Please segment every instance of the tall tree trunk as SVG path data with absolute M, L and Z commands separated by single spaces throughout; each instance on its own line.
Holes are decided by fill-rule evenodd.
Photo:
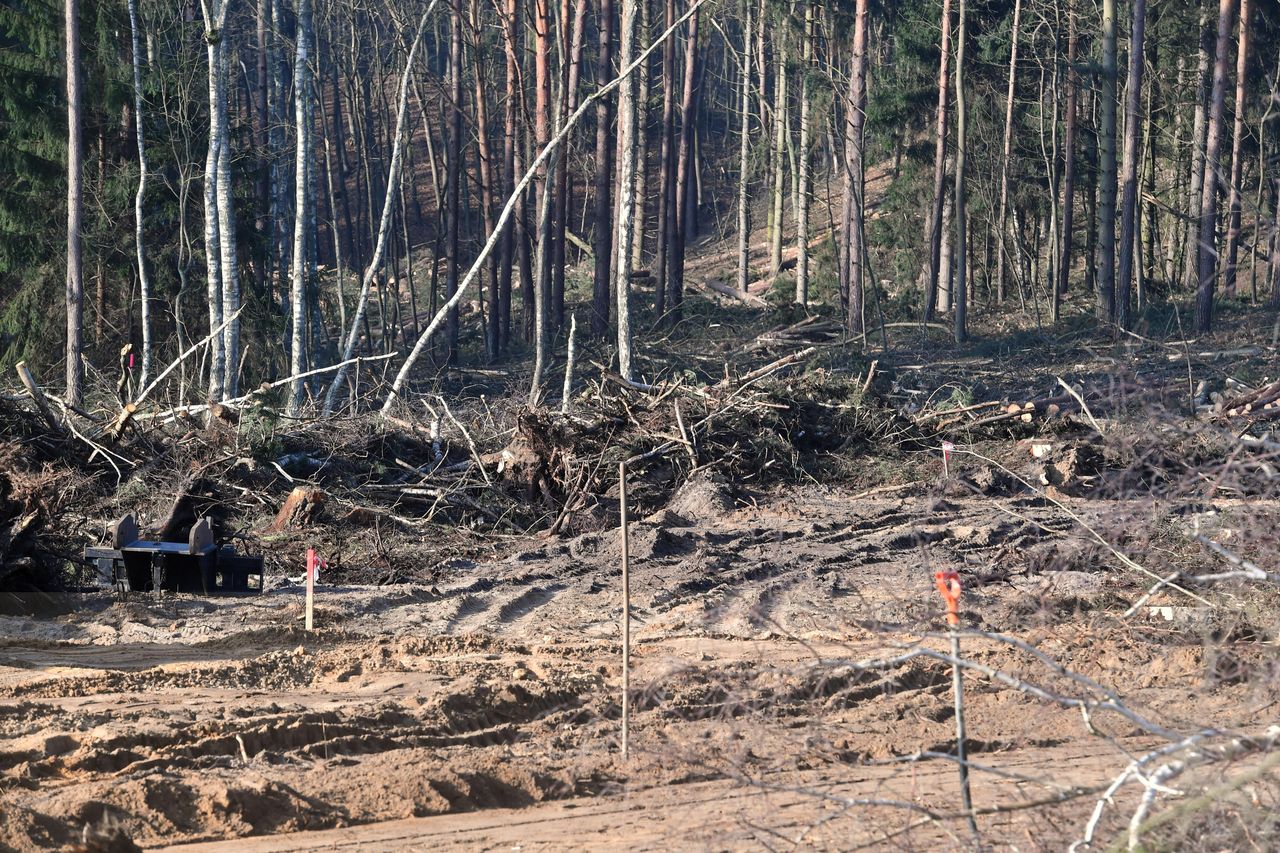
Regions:
M 658 323 L 666 322 L 669 261 L 675 217 L 675 162 L 674 112 L 675 106 L 675 38 L 668 38 L 663 45 L 662 57 L 663 101 L 660 153 L 660 198 L 656 232 L 657 242 L 654 266 L 655 306 Z M 664 31 L 669 30 L 676 20 L 675 0 L 664 0 Z
M 136 140 L 139 164 L 139 180 L 134 203 L 136 261 L 139 278 L 141 309 L 142 343 L 140 387 L 147 387 L 151 373 L 152 364 L 151 286 L 147 269 L 144 233 L 144 204 L 148 173 L 148 166 L 145 147 L 144 110 L 141 76 L 141 44 L 137 0 L 129 0 L 128 6 L 131 32 L 132 77 L 134 101 Z
M 564 325 L 564 296 L 566 269 L 566 235 L 571 186 L 568 177 L 568 157 L 560 157 L 557 161 L 553 207 L 552 306 L 551 314 L 555 329 Z M 573 24 L 570 36 L 568 63 L 562 63 L 561 115 L 570 115 L 577 109 L 587 0 L 574 0 Z M 566 2 L 562 11 L 567 15 L 568 10 Z
M 693 135 L 697 119 L 698 35 L 700 7 L 694 7 L 689 23 L 685 46 L 680 135 L 675 180 L 676 197 L 674 208 L 677 217 L 669 260 L 670 272 L 668 279 L 668 318 L 672 325 L 679 324 L 682 314 L 683 286 L 686 237 L 688 232 L 691 182 L 693 167 Z M 691 7 L 698 0 L 690 0 Z
M 292 332 L 290 369 L 293 379 L 290 388 L 287 412 L 290 417 L 297 417 L 302 407 L 306 381 L 298 377 L 307 370 L 306 326 L 309 312 L 307 254 L 309 239 L 309 217 L 315 205 L 307 172 L 313 157 L 311 139 L 313 86 L 310 68 L 314 32 L 312 0 L 299 0 L 297 8 L 297 27 L 294 72 L 295 106 L 295 195 L 293 248 L 291 266 Z
M 67 234 L 66 253 L 66 365 L 65 374 L 67 403 L 78 406 L 83 403 L 83 279 L 81 241 L 83 198 L 83 178 L 82 107 L 80 81 L 80 59 L 79 0 L 65 0 L 65 43 L 68 143 Z
M 1239 34 L 1236 72 L 1237 76 L 1235 95 L 1231 174 L 1229 188 L 1226 264 L 1223 273 L 1223 294 L 1230 299 L 1236 295 L 1237 260 L 1241 226 L 1241 185 L 1243 178 L 1242 144 L 1245 133 L 1245 120 L 1247 112 L 1247 70 L 1249 43 L 1250 0 L 1240 0 L 1239 15 Z
M 1108 321 L 1115 320 L 1115 206 L 1116 184 L 1116 100 L 1117 78 L 1116 27 L 1116 0 L 1102 0 L 1102 52 L 1099 142 L 1099 183 L 1097 261 L 1098 312 L 1101 318 Z
M 738 156 L 737 219 L 738 241 L 737 276 L 737 287 L 740 292 L 746 293 L 749 285 L 749 269 L 750 205 L 748 193 L 751 106 L 750 102 L 751 74 L 752 13 L 755 0 L 744 0 L 743 49 L 740 59 L 740 81 L 741 85 L 739 150 Z
M 594 337 L 603 339 L 608 331 L 611 285 L 610 270 L 613 241 L 612 214 L 612 197 L 614 140 L 612 136 L 612 98 L 604 97 L 596 102 L 595 187 L 595 219 L 593 299 L 590 330 Z M 599 12 L 596 72 L 598 87 L 604 87 L 612 78 L 612 56 L 613 0 L 601 0 Z
M 269 89 L 270 44 L 275 35 L 270 29 L 271 0 L 258 0 L 256 12 L 256 77 L 254 94 L 256 105 L 257 124 L 255 141 L 257 146 L 256 205 L 254 226 L 258 249 L 255 260 L 255 284 L 259 298 L 265 298 L 269 288 L 270 267 L 272 256 L 268 235 L 270 219 L 270 127 L 271 123 Z M 130 0 L 131 5 L 136 5 L 137 0 Z
M 789 134 L 787 100 L 787 41 L 785 32 L 780 30 L 776 35 L 775 54 L 774 138 L 771 158 L 773 171 L 773 186 L 769 219 L 770 253 L 769 257 L 770 281 L 776 279 L 781 270 L 783 235 L 783 220 L 785 177 L 784 158 Z
M 445 299 L 449 301 L 458 288 L 460 253 L 461 187 L 464 176 L 462 165 L 463 149 L 462 20 L 460 7 L 455 2 L 451 7 L 450 20 L 449 71 L 448 140 L 445 228 Z M 447 314 L 444 347 L 444 360 L 452 366 L 456 361 L 460 327 L 458 310 L 456 304 Z
M 635 214 L 636 127 L 635 90 L 634 74 L 627 74 L 619 89 L 619 206 L 617 220 L 617 239 L 618 259 L 616 273 L 615 301 L 617 317 L 618 371 L 624 379 L 631 380 L 633 372 L 632 363 L 630 310 L 630 267 L 632 231 L 632 219 Z M 619 63 L 624 70 L 632 64 L 636 31 L 637 4 L 646 0 L 622 0 Z
M 810 90 L 809 73 L 813 56 L 813 39 L 814 17 L 812 0 L 804 0 L 804 41 L 802 53 L 798 155 L 798 181 L 796 215 L 797 231 L 796 237 L 797 255 L 795 293 L 795 303 L 802 305 L 808 305 L 809 266 L 808 261 L 808 219 L 810 187 L 811 155 L 809 143 L 810 129 Z
M 1006 231 L 1010 165 L 1012 146 L 1017 63 L 1022 1 L 1015 0 L 1011 36 L 1011 46 L 1005 114 L 1005 121 L 1000 173 L 999 208 L 996 224 L 996 243 L 997 247 L 996 270 L 996 301 L 1003 303 L 1006 293 L 1005 282 L 1007 247 Z
M 1057 286 L 1053 295 L 1053 316 L 1058 316 L 1061 299 L 1067 290 L 1072 258 L 1073 222 L 1076 162 L 1075 153 L 1075 140 L 1078 116 L 1077 104 L 1079 81 L 1076 65 L 1078 52 L 1078 40 L 1075 1 L 1071 0 L 1068 11 L 1067 87 L 1065 107 L 1064 156 L 1064 176 L 1061 206 L 1061 247 L 1059 251 L 1059 270 L 1057 278 Z
M 516 182 L 517 117 L 519 110 L 520 69 L 518 62 L 518 47 L 521 42 L 520 25 L 521 21 L 519 0 L 506 0 L 503 8 L 504 48 L 506 60 L 503 157 L 503 197 L 508 198 L 514 195 Z M 512 285 L 513 271 L 516 260 L 516 228 L 514 220 L 503 226 L 499 251 L 498 340 L 498 353 L 505 353 L 509 347 L 512 321 Z M 521 219 L 524 207 L 523 198 L 519 205 L 520 212 L 515 219 Z
M 954 297 L 954 339 L 958 345 L 967 339 L 967 248 L 965 178 L 967 148 L 967 121 L 963 71 L 964 67 L 966 32 L 966 0 L 959 0 L 955 77 L 956 97 L 955 217 L 956 255 Z
M 476 128 L 480 182 L 480 200 L 485 240 L 489 238 L 494 229 L 493 200 L 496 173 L 490 141 L 487 98 L 488 94 L 486 63 L 483 50 L 481 13 L 478 0 L 471 0 L 469 7 L 473 68 Z M 488 314 L 485 339 L 486 355 L 490 362 L 497 360 L 499 352 L 499 329 L 501 324 L 497 255 L 491 257 L 487 267 L 487 306 Z
M 1144 65 L 1144 44 L 1146 13 L 1146 0 L 1134 0 L 1130 45 L 1129 74 L 1126 103 L 1122 186 L 1121 225 L 1115 301 L 1113 312 L 1115 323 L 1123 329 L 1131 328 L 1130 306 L 1134 261 L 1134 250 L 1138 220 L 1137 197 L 1142 122 L 1140 117 L 1142 85 Z
M 634 183 L 635 212 L 633 229 L 631 269 L 640 269 L 643 265 L 643 251 L 647 220 L 648 130 L 648 104 L 651 88 L 651 64 L 647 59 L 640 68 L 636 104 L 636 165 Z M 638 29 L 641 45 L 647 46 L 652 36 L 650 23 L 649 0 L 639 0 L 639 13 Z
M 211 335 L 208 399 L 215 402 L 225 398 L 227 389 L 227 360 L 225 327 L 221 334 L 212 334 L 213 330 L 223 325 L 224 314 L 224 277 L 223 273 L 225 241 L 221 237 L 222 219 L 219 208 L 224 195 L 219 192 L 220 168 L 220 149 L 227 139 L 221 131 L 220 115 L 225 120 L 224 88 L 221 82 L 221 45 L 225 35 L 226 0 L 209 0 L 201 5 L 204 13 L 210 119 L 204 181 L 204 237 L 207 272 L 207 294 Z
M 1199 255 L 1198 246 L 1205 165 L 1205 138 L 1214 44 L 1214 30 L 1209 15 L 1208 0 L 1201 0 L 1199 23 L 1200 40 L 1198 49 L 1196 98 L 1191 143 L 1191 164 L 1188 190 L 1184 269 L 1185 273 L 1185 284 L 1188 289 L 1195 289 L 1198 285 L 1198 273 Z
M 946 163 L 947 145 L 946 147 L 951 29 L 951 0 L 942 0 L 941 17 L 940 58 L 938 77 L 938 93 L 935 123 L 935 144 L 933 200 L 930 222 L 930 249 L 928 273 L 924 286 L 925 300 L 923 315 L 926 322 L 932 319 L 936 302 L 936 295 L 943 284 L 940 279 L 941 251 L 944 236 L 942 218 L 945 197 Z
M 848 235 L 848 276 L 847 327 L 851 333 L 862 334 L 866 330 L 863 318 L 864 294 L 864 222 L 865 216 L 864 193 L 864 141 L 867 64 L 867 30 L 868 0 L 856 0 L 852 56 L 848 104 L 846 156 L 849 179 L 847 187 L 847 207 L 850 212 Z
M 231 397 L 238 393 L 240 351 L 240 320 L 235 316 L 240 307 L 240 293 L 233 186 L 232 181 L 228 107 L 229 93 L 228 65 L 231 43 L 221 27 L 217 55 L 217 68 L 219 95 L 215 105 L 215 115 L 212 125 L 219 138 L 216 183 L 218 215 L 218 234 L 220 242 L 223 312 L 223 320 L 229 320 L 223 331 L 225 357 L 224 396 Z
M 1219 154 L 1223 121 L 1227 70 L 1227 57 L 1231 27 L 1235 11 L 1235 0 L 1219 0 L 1218 25 L 1207 134 L 1205 146 L 1205 170 L 1201 199 L 1198 244 L 1198 281 L 1195 308 L 1194 330 L 1198 334 L 1206 334 L 1211 330 L 1217 265 L 1216 239 L 1218 178 L 1220 173 Z
M 533 0 L 535 87 L 534 129 L 536 150 L 542 150 L 550 139 L 552 98 L 550 73 L 551 29 L 550 0 Z M 537 231 L 539 262 L 535 264 L 535 311 L 548 309 L 551 296 L 551 245 L 544 247 L 540 244 L 545 236 L 553 233 L 550 229 L 551 212 L 547 210 L 546 221 L 549 225 L 545 235 L 541 223 L 545 220 L 540 206 L 536 214 L 539 225 Z M 538 174 L 538 205 L 554 200 L 554 192 L 543 192 L 543 183 L 553 180 L 549 165 L 544 165 Z M 548 251 L 545 257 L 541 254 L 544 248 Z

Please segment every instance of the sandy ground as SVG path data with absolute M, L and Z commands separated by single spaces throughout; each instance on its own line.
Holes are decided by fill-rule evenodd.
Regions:
M 960 495 L 918 486 L 860 496 L 816 484 L 733 509 L 698 495 L 633 525 L 633 755 L 620 758 L 619 547 L 615 533 L 516 542 L 494 563 L 457 562 L 438 586 L 321 587 L 314 634 L 302 631 L 302 591 L 277 578 L 260 597 L 227 599 L 86 596 L 73 613 L 0 619 L 0 849 L 54 848 L 115 832 L 149 849 L 198 842 L 191 850 L 504 849 L 945 849 L 971 844 L 959 806 L 949 665 L 935 658 L 912 657 L 868 670 L 849 664 L 917 649 L 946 650 L 932 572 L 951 565 L 965 576 L 968 624 L 1024 641 L 1118 695 L 1136 713 L 1176 731 L 1192 732 L 1207 721 L 1253 729 L 1264 726 L 1277 695 L 1270 687 L 1222 672 L 1233 651 L 1228 639 L 1211 646 L 1195 622 L 1119 616 L 1140 587 L 1058 507 L 1036 499 Z M 985 842 L 999 849 L 1061 849 L 1080 835 L 1102 787 L 1154 740 L 1131 721 L 1102 709 L 1083 715 L 972 670 L 965 679 L 977 822 Z M 966 658 L 1064 697 L 1100 696 L 1008 642 L 973 635 L 964 639 Z M 1111 834 L 1127 823 L 1136 794 L 1128 790 L 1103 817 Z M 1087 521 L 1118 508 L 1074 499 L 1069 509 Z

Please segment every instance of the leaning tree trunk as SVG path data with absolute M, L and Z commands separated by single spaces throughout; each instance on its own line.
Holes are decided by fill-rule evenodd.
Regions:
M 633 372 L 632 365 L 630 307 L 630 267 L 632 231 L 632 219 L 635 214 L 636 126 L 635 89 L 634 75 L 626 75 L 619 89 L 619 205 L 617 221 L 617 240 L 618 258 L 616 273 L 615 300 L 617 324 L 618 370 L 623 379 L 631 381 Z M 620 40 L 620 66 L 625 69 L 632 65 L 636 30 L 637 3 L 646 0 L 622 0 Z
M 847 239 L 848 276 L 847 327 L 851 333 L 861 334 L 866 330 L 863 316 L 864 294 L 864 221 L 865 217 L 864 194 L 864 139 L 867 65 L 867 28 L 868 0 L 857 0 L 855 12 L 852 58 L 848 105 L 846 158 L 848 175 L 846 207 L 850 214 Z
M 956 99 L 955 213 L 955 282 L 953 292 L 954 316 L 954 339 L 958 345 L 967 339 L 967 250 L 965 178 L 967 147 L 967 122 L 963 72 L 964 66 L 966 31 L 966 0 L 959 0 L 955 77 Z
M 372 281 L 380 267 L 385 250 L 396 192 L 400 184 L 399 175 L 404 136 L 407 123 L 409 85 L 416 54 L 428 19 L 439 0 L 431 0 L 418 24 L 417 30 L 406 60 L 401 79 L 395 132 L 391 147 L 391 158 L 380 224 L 372 258 L 364 271 L 359 298 L 348 332 L 340 364 L 326 393 L 322 413 L 326 417 L 332 412 L 346 374 L 345 363 L 352 359 L 360 331 L 364 321 Z
M 141 307 L 141 328 L 142 342 L 140 387 L 145 387 L 149 383 L 152 367 L 151 285 L 147 269 L 144 233 L 144 204 L 148 173 L 148 166 L 145 146 L 144 111 L 141 76 L 141 43 L 137 0 L 129 0 L 128 6 L 131 33 L 132 75 L 135 115 L 136 142 L 139 162 L 139 179 L 134 203 L 136 261 L 138 270 Z
M 1240 0 L 1238 49 L 1236 70 L 1237 76 L 1235 95 L 1231 175 L 1229 189 L 1227 241 L 1226 250 L 1227 257 L 1223 275 L 1223 294 L 1229 298 L 1235 296 L 1237 272 L 1236 268 L 1241 226 L 1241 184 L 1243 177 L 1242 146 L 1245 129 L 1244 125 L 1247 112 L 1246 88 L 1249 38 L 1250 0 Z
M 1017 63 L 1022 0 L 1015 0 L 1011 36 L 1011 49 L 1009 65 L 1003 143 L 1000 174 L 999 209 L 995 226 L 997 254 L 996 265 L 996 301 L 1003 304 L 1006 294 L 1006 265 L 1007 247 L 1006 230 L 1009 189 L 1009 176 L 1012 145 Z
M 814 14 L 811 0 L 805 0 L 805 10 L 801 73 L 798 157 L 798 176 L 797 203 L 795 214 L 797 232 L 796 236 L 797 256 L 795 290 L 795 303 L 807 306 L 809 281 L 808 268 L 808 206 L 810 191 L 811 158 L 809 149 L 810 121 L 810 94 L 809 71 L 812 63 Z
M 1207 334 L 1211 329 L 1217 265 L 1216 243 L 1217 209 L 1216 199 L 1219 173 L 1219 154 L 1224 111 L 1228 50 L 1232 20 L 1235 12 L 1235 0 L 1220 0 L 1216 46 L 1207 135 L 1205 146 L 1205 165 L 1200 210 L 1198 242 L 1198 281 L 1196 297 L 1194 329 L 1197 334 Z
M 68 161 L 66 275 L 66 397 L 70 405 L 80 406 L 83 401 L 82 331 L 83 327 L 83 278 L 81 244 L 83 190 L 82 104 L 80 82 L 79 0 L 66 0 L 65 13 L 67 118 L 68 124 Z
M 308 275 L 307 252 L 309 240 L 308 220 L 315 203 L 307 176 L 307 170 L 313 155 L 311 142 L 313 85 L 310 67 L 314 28 L 312 0 L 299 0 L 297 8 L 297 30 L 294 72 L 295 110 L 295 208 L 292 259 L 291 263 L 292 335 L 290 356 L 292 380 L 288 400 L 287 412 L 290 417 L 297 417 L 301 409 L 305 390 L 305 380 L 300 377 L 307 369 L 306 327 L 308 314 Z
M 590 329 L 592 336 L 603 339 L 607 333 L 610 310 L 610 269 L 613 246 L 612 212 L 612 197 L 614 141 L 611 136 L 612 110 L 611 97 L 599 98 L 596 104 L 595 187 L 595 223 L 593 297 Z M 598 25 L 598 43 L 596 69 L 598 87 L 604 87 L 612 78 L 612 63 L 611 58 L 613 5 L 612 0 L 601 0 Z
M 1145 32 L 1146 0 L 1134 0 L 1130 47 L 1129 75 L 1125 117 L 1125 137 L 1123 153 L 1123 183 L 1120 240 L 1114 312 L 1114 320 L 1121 329 L 1129 329 L 1131 325 L 1130 301 L 1134 264 L 1134 248 L 1136 228 L 1138 220 L 1137 189 L 1141 139 L 1141 96 L 1144 61 L 1143 49 Z
M 1099 185 L 1097 255 L 1098 314 L 1102 320 L 1111 321 L 1115 319 L 1115 205 L 1116 183 L 1116 101 L 1117 75 L 1116 31 L 1116 0 L 1102 0 L 1102 52 L 1099 142 Z
M 926 322 L 932 319 L 936 303 L 936 293 L 945 285 L 940 280 L 943 233 L 943 210 L 946 194 L 946 139 L 947 127 L 951 18 L 951 0 L 942 0 L 941 19 L 940 61 L 938 76 L 938 93 L 935 123 L 935 148 L 932 210 L 930 220 L 930 249 L 928 274 L 924 284 L 925 301 L 923 316 Z

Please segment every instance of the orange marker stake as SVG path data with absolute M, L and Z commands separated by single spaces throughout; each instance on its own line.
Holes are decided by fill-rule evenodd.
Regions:
M 950 633 L 951 655 L 955 661 L 952 665 L 953 692 L 957 739 L 956 755 L 958 761 L 963 809 L 966 813 L 970 830 L 976 839 L 978 831 L 973 811 L 966 754 L 966 740 L 963 701 L 963 684 L 960 666 L 960 644 L 959 635 L 955 629 L 959 627 L 959 602 L 962 592 L 959 575 L 954 569 L 935 571 L 935 584 L 946 604 L 946 620 L 951 629 Z
M 314 549 L 307 549 L 305 586 L 306 592 L 305 617 L 305 629 L 309 631 L 313 630 L 313 605 L 317 558 Z

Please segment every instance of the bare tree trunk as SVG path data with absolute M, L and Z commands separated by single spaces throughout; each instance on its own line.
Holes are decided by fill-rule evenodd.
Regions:
M 458 288 L 460 254 L 461 185 L 465 175 L 462 165 L 463 149 L 462 20 L 460 7 L 455 3 L 451 7 L 450 18 L 449 67 L 448 142 L 445 213 L 445 299 L 449 300 Z M 460 327 L 458 310 L 455 305 L 447 314 L 444 347 L 444 361 L 451 366 L 456 363 Z
M 1195 309 L 1194 329 L 1197 334 L 1207 334 L 1211 329 L 1217 266 L 1216 238 L 1217 220 L 1217 192 L 1220 169 L 1219 154 L 1224 113 L 1228 50 L 1232 21 L 1235 11 L 1235 0 L 1219 0 L 1218 26 L 1207 135 L 1205 146 L 1205 172 L 1202 190 L 1198 242 L 1198 282 Z
M 223 195 L 219 193 L 220 167 L 220 150 L 226 139 L 220 128 L 219 114 L 225 120 L 224 88 L 221 82 L 221 51 L 226 13 L 226 0 L 207 0 L 203 4 L 206 50 L 208 66 L 208 90 L 210 118 L 204 181 L 204 236 L 207 273 L 207 291 L 210 330 L 222 327 L 224 312 L 224 243 L 220 233 L 222 222 L 219 209 Z M 227 387 L 226 328 L 221 334 L 214 334 L 210 341 L 210 368 L 208 395 L 211 402 L 225 399 Z
M 933 318 L 936 296 L 943 284 L 940 279 L 941 254 L 944 231 L 942 224 L 945 190 L 947 148 L 946 144 L 951 27 L 951 0 L 942 0 L 941 18 L 940 59 L 938 78 L 938 95 L 935 125 L 935 147 L 932 213 L 930 219 L 930 249 L 928 275 L 924 284 L 925 302 L 923 315 L 926 322 Z
M 486 62 L 483 53 L 482 24 L 478 0 L 470 0 L 470 29 L 473 36 L 471 42 L 474 70 L 474 89 L 480 185 L 480 203 L 486 241 L 494 229 L 493 206 L 493 194 L 496 174 L 490 142 L 487 97 L 488 92 Z M 487 298 L 488 319 L 485 338 L 486 354 L 490 362 L 497 360 L 499 352 L 499 331 L 501 323 L 497 257 L 495 255 L 488 264 Z
M 590 330 L 593 337 L 604 338 L 608 330 L 610 307 L 610 269 L 613 244 L 612 211 L 612 197 L 614 140 L 611 136 L 612 112 L 612 99 L 605 97 L 596 102 L 595 187 L 595 219 L 593 299 Z M 612 77 L 612 58 L 613 0 L 601 0 L 598 24 L 598 42 L 596 66 L 597 85 L 603 87 Z
M 1130 45 L 1129 76 L 1126 103 L 1123 160 L 1123 184 L 1120 241 L 1117 274 L 1118 278 L 1113 313 L 1115 323 L 1123 329 L 1131 328 L 1130 304 L 1134 262 L 1134 249 L 1138 225 L 1137 191 L 1141 136 L 1141 99 L 1144 64 L 1144 44 L 1146 13 L 1146 0 L 1134 0 Z
M 1061 299 L 1067 290 L 1072 258 L 1073 216 L 1076 162 L 1075 153 L 1075 140 L 1078 117 L 1077 103 L 1079 83 L 1079 77 L 1076 70 L 1078 43 L 1075 1 L 1071 1 L 1068 12 L 1067 88 L 1065 110 L 1064 153 L 1064 179 L 1061 206 L 1061 247 L 1059 253 L 1059 270 L 1056 289 L 1053 295 L 1053 317 L 1058 317 Z
M 940 260 L 936 291 L 937 312 L 944 315 L 952 309 L 953 293 L 953 241 L 950 236 L 954 210 L 953 195 L 944 189 L 944 205 L 941 217 L 941 223 L 945 237 L 940 248 Z M 1017 211 L 1016 206 L 1013 212 L 1016 229 L 1017 223 Z
M 751 106 L 750 102 L 751 74 L 752 11 L 755 0 L 744 0 L 743 49 L 740 59 L 740 80 L 741 84 L 739 154 L 738 158 L 737 217 L 738 240 L 737 287 L 740 292 L 746 293 L 749 285 L 749 248 L 750 226 L 749 217 L 750 207 L 748 193 Z
M 864 297 L 864 221 L 865 215 L 864 192 L 864 140 L 867 64 L 867 28 L 868 0 L 856 0 L 847 123 L 846 166 L 849 175 L 847 208 L 850 213 L 848 237 L 848 280 L 847 327 L 851 333 L 862 334 L 865 330 L 863 315 Z
M 514 194 L 516 179 L 517 119 L 519 107 L 520 72 L 517 51 L 521 36 L 520 28 L 519 0 L 506 0 L 504 8 L 504 48 L 506 60 L 506 79 L 504 113 L 503 172 L 503 196 L 509 198 Z M 505 353 L 509 347 L 512 321 L 512 286 L 513 270 L 516 260 L 516 228 L 514 222 L 508 222 L 502 229 L 499 263 L 498 330 L 498 353 Z M 524 204 L 522 200 L 519 207 L 523 213 Z
M 539 151 L 547 144 L 551 134 L 551 114 L 552 102 L 550 71 L 551 27 L 550 0 L 533 0 L 535 95 L 534 123 L 535 145 Z M 539 206 L 536 215 L 538 223 L 537 236 L 539 243 L 534 272 L 535 312 L 539 303 L 546 309 L 551 297 L 551 257 L 549 244 L 545 248 L 548 252 L 544 258 L 542 254 L 544 248 L 541 244 L 544 234 L 541 224 L 543 220 L 543 212 Z M 554 193 L 543 192 L 543 183 L 552 180 L 552 173 L 547 166 L 538 173 L 538 205 L 554 199 Z M 545 220 L 550 223 L 552 214 L 549 210 Z M 535 337 L 537 332 L 537 325 L 535 320 Z
M 141 308 L 142 343 L 140 387 L 145 387 L 149 382 L 152 366 L 151 287 L 147 269 L 144 234 L 144 204 L 148 173 L 148 165 L 146 156 L 144 122 L 145 115 L 142 92 L 141 71 L 141 44 L 137 0 L 129 0 L 128 6 L 131 32 L 132 77 L 134 101 L 136 140 L 139 164 L 139 181 L 134 203 L 136 260 L 138 270 Z
M 668 316 L 672 325 L 678 324 L 682 315 L 683 285 L 686 239 L 689 228 L 690 187 L 693 167 L 693 137 L 696 121 L 698 61 L 698 34 L 700 7 L 695 6 L 690 18 L 685 47 L 680 136 L 675 179 L 676 197 L 674 209 L 677 216 L 675 234 L 669 258 L 670 272 L 668 279 Z M 691 6 L 698 0 L 690 0 Z
M 671 249 L 671 233 L 674 221 L 674 116 L 675 40 L 670 38 L 664 42 L 662 54 L 663 104 L 660 151 L 659 204 L 656 232 L 657 242 L 653 277 L 655 288 L 655 309 L 659 323 L 665 322 L 668 267 L 668 256 Z M 675 19 L 675 0 L 664 0 L 664 29 L 670 29 Z
M 769 265 L 771 281 L 779 275 L 781 268 L 783 236 L 783 223 L 785 172 L 783 165 L 789 130 L 787 99 L 787 42 L 785 32 L 779 31 L 776 35 L 775 53 L 774 139 L 772 152 L 773 186 L 769 223 L 770 245 Z
M 297 8 L 297 29 L 294 71 L 295 107 L 295 197 L 293 247 L 291 266 L 292 332 L 290 370 L 294 378 L 290 385 L 287 412 L 290 417 L 297 417 L 302 407 L 306 381 L 299 377 L 307 370 L 306 328 L 308 313 L 308 265 L 306 261 L 309 238 L 308 218 L 314 206 L 306 171 L 313 158 L 311 139 L 313 85 L 310 70 L 311 54 L 314 37 L 312 0 L 299 0 Z
M 235 315 L 240 307 L 240 290 L 231 165 L 231 143 L 229 133 L 228 103 L 229 95 L 228 65 L 230 50 L 230 41 L 220 29 L 217 55 L 219 96 L 216 102 L 216 114 L 212 123 L 219 138 L 216 185 L 221 253 L 220 269 L 222 280 L 223 318 L 231 318 L 223 330 L 225 358 L 224 393 L 228 398 L 238 394 L 240 321 Z
M 1007 245 L 1006 231 L 1010 165 L 1012 144 L 1017 62 L 1022 2 L 1015 0 L 1011 36 L 1011 51 L 1010 55 L 1003 141 L 1000 175 L 999 208 L 996 224 L 996 243 L 997 247 L 996 270 L 996 301 L 1002 303 L 1005 299 L 1006 291 L 1005 284 Z
M 1212 57 L 1211 52 L 1214 46 L 1214 31 L 1210 22 L 1208 0 L 1201 0 L 1199 23 L 1200 41 L 1198 53 L 1196 98 L 1191 143 L 1191 170 L 1188 190 L 1184 269 L 1186 287 L 1192 289 L 1197 288 L 1199 256 L 1198 246 L 1205 165 L 1205 142 Z
M 556 329 L 564 326 L 564 296 L 566 269 L 566 235 L 571 186 L 568 177 L 568 157 L 559 157 L 555 177 L 555 193 L 553 203 L 552 310 L 552 320 Z M 574 10 L 568 62 L 562 63 L 563 75 L 562 79 L 563 85 L 560 99 L 562 115 L 572 114 L 577 109 L 587 0 L 574 0 Z M 567 15 L 567 3 L 563 11 Z
M 635 88 L 634 75 L 626 75 L 619 89 L 619 207 L 617 221 L 617 260 L 615 298 L 617 321 L 618 372 L 625 380 L 633 379 L 630 309 L 630 272 L 631 242 L 633 237 L 632 220 L 635 214 L 636 129 Z M 646 0 L 622 0 L 619 63 L 624 70 L 632 64 L 636 31 L 637 4 Z
M 66 282 L 65 292 L 67 313 L 66 364 L 65 377 L 67 403 L 77 406 L 83 404 L 83 303 L 84 299 L 81 242 L 83 197 L 83 177 L 82 108 L 80 78 L 80 59 L 79 0 L 65 0 L 65 49 L 68 138 L 68 158 Z
M 802 54 L 798 155 L 799 161 L 796 215 L 797 231 L 796 243 L 797 251 L 795 302 L 801 305 L 808 305 L 808 206 L 810 191 L 811 154 L 809 149 L 810 115 L 809 71 L 812 63 L 814 15 L 811 0 L 805 0 L 804 39 Z
M 648 133 L 648 104 L 651 88 L 651 63 L 647 61 L 641 66 L 638 84 L 639 91 L 636 101 L 636 120 L 637 124 L 636 139 L 636 166 L 634 184 L 635 212 L 633 229 L 631 267 L 636 270 L 643 266 L 643 252 L 647 219 Z M 638 30 L 645 45 L 652 38 L 650 21 L 649 0 L 640 0 Z
M 956 135 L 955 180 L 955 198 L 956 270 L 954 292 L 954 339 L 958 345 L 967 339 L 967 248 L 965 178 L 967 147 L 967 117 L 963 74 L 965 53 L 966 29 L 966 0 L 959 0 L 955 77 L 957 130 Z
M 1102 320 L 1111 321 L 1115 319 L 1115 266 L 1116 127 L 1117 54 L 1116 49 L 1116 0 L 1102 0 L 1102 52 L 1099 142 L 1099 182 L 1097 263 L 1098 314 Z
M 1239 34 L 1236 72 L 1237 76 L 1235 95 L 1231 176 L 1229 186 L 1229 216 L 1227 232 L 1226 263 L 1223 273 L 1223 294 L 1230 299 L 1236 295 L 1237 260 L 1241 226 L 1241 185 L 1243 178 L 1242 144 L 1245 133 L 1245 120 L 1247 112 L 1247 96 L 1246 92 L 1248 55 L 1250 40 L 1249 24 L 1250 20 L 1250 0 L 1240 0 L 1239 15 Z

